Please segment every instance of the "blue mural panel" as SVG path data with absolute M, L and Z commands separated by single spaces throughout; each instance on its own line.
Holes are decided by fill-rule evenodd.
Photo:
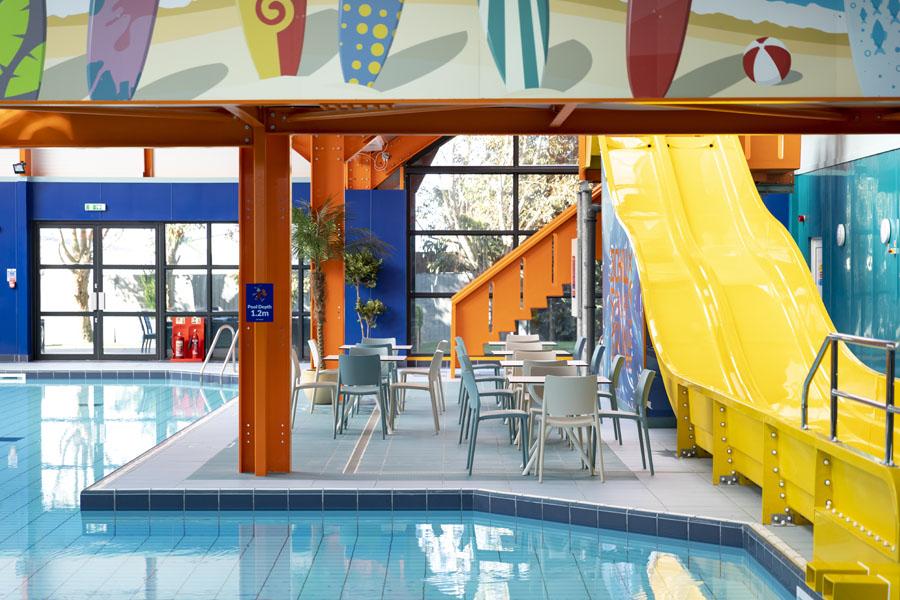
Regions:
M 604 357 L 606 373 L 615 355 L 625 356 L 625 366 L 621 375 L 617 392 L 618 402 L 632 408 L 639 375 L 645 364 L 645 343 L 644 312 L 638 273 L 630 243 L 608 199 L 608 195 L 604 194 L 602 210 L 603 250 L 604 331 L 603 338 L 606 349 Z

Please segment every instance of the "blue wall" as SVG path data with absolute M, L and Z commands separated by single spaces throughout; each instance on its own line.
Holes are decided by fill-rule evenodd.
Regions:
M 29 318 L 30 300 L 30 246 L 29 239 L 27 190 L 25 181 L 17 182 L 0 183 L 0 269 L 4 280 L 0 286 L 0 360 L 24 360 L 28 357 L 31 345 L 31 330 Z M 13 290 L 5 283 L 6 269 L 15 268 L 17 272 L 17 287 Z
M 896 247 L 900 230 L 900 149 L 797 176 L 791 206 L 791 232 L 808 262 L 811 238 L 821 237 L 823 242 L 823 301 L 838 331 L 846 333 L 891 340 L 900 340 L 900 254 L 888 252 Z M 884 371 L 884 352 L 855 347 L 850 347 L 860 358 L 875 369 Z M 886 218 L 891 222 L 892 238 L 888 246 L 881 243 L 879 234 L 880 222 Z M 844 246 L 837 247 L 836 231 L 839 224 L 845 224 L 846 240 Z
M 791 194 L 766 194 L 761 196 L 764 204 L 770 212 L 786 229 L 790 229 L 790 218 Z
M 193 221 L 236 222 L 238 217 L 238 187 L 236 182 L 171 182 L 150 180 L 138 182 L 75 182 L 31 180 L 0 181 L 0 269 L 17 268 L 18 284 L 16 290 L 0 285 L 0 360 L 25 360 L 31 355 L 31 250 L 30 235 L 32 221 L 138 222 L 145 221 L 189 222 Z M 381 318 L 377 334 L 406 340 L 406 201 L 404 191 L 347 191 L 347 222 L 352 227 L 368 227 L 394 248 L 392 254 L 386 258 L 379 285 L 373 292 L 389 306 L 389 312 Z M 351 287 L 347 293 L 348 307 L 346 332 L 348 343 L 358 340 L 359 332 L 352 306 L 353 293 Z M 309 182 L 297 182 L 292 185 L 293 204 L 297 206 L 308 205 Z M 85 212 L 84 203 L 106 203 L 105 212 Z
M 360 290 L 362 301 L 377 297 L 382 300 L 388 308 L 387 312 L 379 318 L 377 327 L 372 332 L 373 337 L 396 337 L 399 344 L 407 344 L 407 229 L 406 192 L 402 190 L 347 190 L 345 198 L 347 231 L 365 228 L 371 230 L 375 236 L 391 247 L 389 254 L 385 256 L 376 288 Z M 355 289 L 347 285 L 345 293 L 345 343 L 357 343 L 361 336 L 356 314 L 354 309 Z

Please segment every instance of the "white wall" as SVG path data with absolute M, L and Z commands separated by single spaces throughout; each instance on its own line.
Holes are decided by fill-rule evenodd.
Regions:
M 47 148 L 32 150 L 33 175 L 43 177 L 103 179 L 116 178 L 142 178 L 144 169 L 143 148 Z M 155 148 L 154 165 L 155 177 L 169 179 L 238 179 L 238 149 L 231 147 L 219 148 Z M 297 153 L 291 151 L 292 178 L 308 181 L 310 174 L 310 164 Z M 12 164 L 18 161 L 18 149 L 0 149 L 0 177 L 13 175 Z
M 15 176 L 12 165 L 19 162 L 19 149 L 14 149 L 0 148 L 0 177 L 10 177 Z
M 900 148 L 900 135 L 803 135 L 801 141 L 801 166 L 797 173 L 802 173 L 828 167 L 872 155 Z
M 159 148 L 155 150 L 154 163 L 155 176 L 162 178 L 237 178 L 239 173 L 238 154 L 238 149 L 233 147 L 224 148 Z
M 94 178 L 114 178 L 143 177 L 143 148 L 43 148 L 32 150 L 32 175 L 45 177 Z

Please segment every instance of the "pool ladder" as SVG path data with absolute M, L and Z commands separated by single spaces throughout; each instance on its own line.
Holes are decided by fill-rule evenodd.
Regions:
M 227 352 L 220 372 L 220 376 L 224 375 L 227 366 L 230 359 L 232 362 L 232 370 L 237 373 L 237 358 L 235 349 L 239 334 L 234 328 L 229 325 L 222 325 L 217 330 L 210 345 L 207 355 L 200 369 L 199 373 L 201 384 L 205 370 L 213 354 L 220 336 L 225 329 L 232 334 L 232 339 Z

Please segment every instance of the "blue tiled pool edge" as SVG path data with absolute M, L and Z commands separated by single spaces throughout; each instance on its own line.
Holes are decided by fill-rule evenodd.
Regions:
M 199 372 L 162 369 L 148 370 L 144 369 L 128 370 L 117 369 L 111 370 L 32 370 L 0 369 L 0 374 L 25 374 L 25 382 L 70 381 L 100 380 L 112 382 L 117 381 L 146 380 L 172 382 L 192 382 L 201 383 L 201 378 Z M 202 377 L 202 383 L 214 385 L 225 385 L 229 386 L 238 384 L 238 375 L 232 374 L 204 373 Z
M 589 503 L 494 492 L 477 489 L 379 490 L 334 489 L 312 490 L 210 489 L 86 490 L 80 494 L 82 511 L 180 511 L 471 511 L 611 530 L 743 549 L 793 595 L 798 587 L 814 598 L 821 597 L 805 585 L 804 571 L 751 525 L 733 521 L 632 509 Z

